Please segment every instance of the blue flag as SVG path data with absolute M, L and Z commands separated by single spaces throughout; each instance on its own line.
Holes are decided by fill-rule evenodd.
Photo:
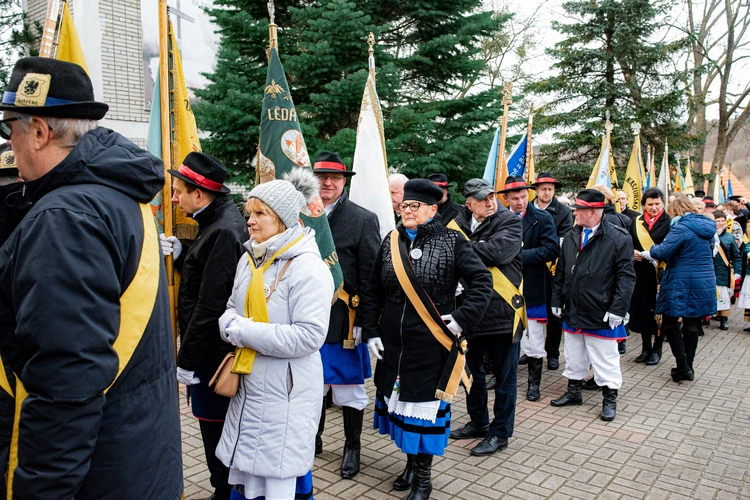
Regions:
M 728 179 L 727 184 L 727 197 L 730 198 L 733 196 L 733 191 L 731 181 L 731 179 Z
M 498 128 L 495 135 L 493 140 L 483 176 L 483 179 L 487 181 L 494 186 L 495 184 L 495 176 L 498 151 L 500 135 L 500 128 Z
M 508 159 L 508 176 L 524 176 L 526 168 L 526 153 L 528 138 L 525 132 L 520 141 L 515 146 L 511 152 L 510 156 Z

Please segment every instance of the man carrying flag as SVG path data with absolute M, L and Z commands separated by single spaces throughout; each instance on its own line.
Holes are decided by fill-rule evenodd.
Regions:
M 369 401 L 364 385 L 365 379 L 371 377 L 371 369 L 369 353 L 366 345 L 361 343 L 361 328 L 356 318 L 356 309 L 359 304 L 359 298 L 365 290 L 381 242 L 377 215 L 349 200 L 345 188 L 347 179 L 356 174 L 347 170 L 339 154 L 323 151 L 316 158 L 313 171 L 320 181 L 320 194 L 325 210 L 344 279 L 341 295 L 332 306 L 327 341 L 320 350 L 324 371 L 324 397 L 330 387 L 334 403 L 342 406 L 344 423 L 345 443 L 340 472 L 341 478 L 352 479 L 358 474 L 360 467 L 361 436 L 364 410 Z M 316 454 L 322 453 L 322 434 L 324 429 L 326 408 L 324 399 L 318 432 L 316 438 Z
M 546 304 L 548 283 L 552 278 L 547 264 L 556 260 L 560 252 L 560 246 L 552 216 L 548 212 L 539 209 L 528 202 L 528 190 L 533 188 L 524 181 L 523 177 L 509 176 L 505 182 L 505 188 L 498 193 L 503 194 L 510 210 L 522 220 L 523 232 L 523 246 L 522 255 L 524 288 L 523 295 L 526 303 L 527 323 L 527 333 L 521 338 L 521 346 L 528 358 L 528 381 L 527 400 L 537 402 L 540 398 L 540 388 L 543 360 L 546 355 L 543 325 L 547 323 L 547 311 Z
M 524 314 L 523 301 L 518 289 L 522 281 L 521 254 L 523 225 L 519 218 L 503 206 L 498 206 L 493 186 L 484 179 L 470 179 L 465 185 L 463 193 L 466 198 L 466 206 L 448 227 L 459 230 L 469 241 L 472 249 L 493 274 L 493 290 L 490 304 L 479 324 L 467 333 L 468 342 L 467 363 L 473 378 L 471 390 L 467 396 L 467 409 L 471 419 L 464 427 L 450 432 L 453 439 L 485 438 L 471 450 L 471 454 L 477 456 L 490 455 L 507 447 L 509 438 L 513 435 L 517 388 L 516 378 L 519 344 L 524 328 Z M 487 390 L 483 362 L 485 354 L 489 355 L 497 381 L 495 391 L 492 423 L 489 419 Z

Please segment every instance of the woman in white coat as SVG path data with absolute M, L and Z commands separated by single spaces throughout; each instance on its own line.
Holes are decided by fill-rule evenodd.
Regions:
M 251 368 L 251 374 L 242 375 L 237 393 L 231 400 L 216 456 L 230 469 L 229 482 L 234 488 L 232 499 L 275 499 L 311 498 L 315 437 L 320 417 L 323 392 L 323 373 L 319 350 L 326 338 L 331 303 L 334 291 L 331 273 L 321 258 L 311 228 L 302 229 L 297 216 L 307 204 L 301 190 L 311 198 L 317 195 L 318 180 L 300 169 L 288 180 L 276 180 L 259 185 L 251 191 L 246 207 L 251 238 L 245 245 L 248 251 L 240 260 L 226 311 L 219 321 L 223 339 L 239 348 L 238 357 L 246 369 Z

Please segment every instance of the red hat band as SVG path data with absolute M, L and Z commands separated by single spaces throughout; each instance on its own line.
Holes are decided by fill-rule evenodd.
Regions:
M 583 200 L 579 198 L 577 198 L 575 202 L 575 205 L 586 208 L 604 208 L 605 204 L 604 202 L 588 202 Z
M 510 190 L 527 188 L 531 187 L 524 182 L 516 182 L 514 183 L 506 184 L 503 190 Z
M 536 184 L 547 183 L 557 183 L 556 179 L 551 177 L 546 177 L 542 178 L 537 178 L 536 183 Z
M 322 161 L 314 163 L 314 170 L 321 169 L 327 169 L 338 170 L 346 173 L 346 166 L 343 164 L 335 162 Z
M 439 187 L 445 187 L 445 188 L 449 187 L 449 183 L 447 182 L 437 182 L 433 181 L 434 184 Z
M 183 164 L 179 167 L 178 172 L 191 180 L 200 186 L 213 191 L 221 191 L 223 184 L 208 179 L 204 176 L 195 172 L 186 165 Z

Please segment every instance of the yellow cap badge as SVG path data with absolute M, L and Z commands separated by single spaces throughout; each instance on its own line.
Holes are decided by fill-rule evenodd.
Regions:
M 15 101 L 15 106 L 31 106 L 40 107 L 45 106 L 46 101 L 49 90 L 51 79 L 51 75 L 47 74 L 29 73 L 25 75 L 16 92 Z
M 0 169 L 16 168 L 16 162 L 15 155 L 13 151 L 7 151 L 0 154 Z

